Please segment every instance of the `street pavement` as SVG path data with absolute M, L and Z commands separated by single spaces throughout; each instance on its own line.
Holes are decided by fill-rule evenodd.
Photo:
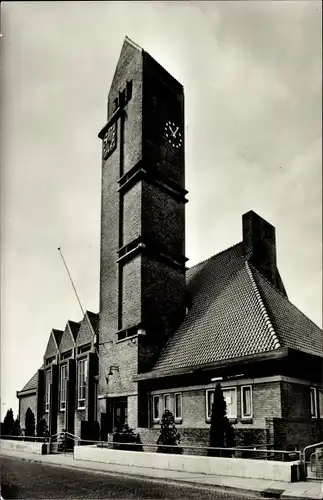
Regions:
M 118 499 L 169 499 L 212 500 L 247 500 L 253 496 L 234 492 L 230 492 L 209 486 L 187 485 L 163 482 L 141 477 L 135 478 L 118 476 L 75 469 L 65 468 L 44 463 L 37 463 L 6 456 L 0 457 L 1 471 L 2 496 L 4 500 L 11 499 Z

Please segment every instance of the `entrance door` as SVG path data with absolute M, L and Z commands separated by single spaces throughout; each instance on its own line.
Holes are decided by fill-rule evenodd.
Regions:
M 127 423 L 127 398 L 125 397 L 123 398 L 112 398 L 107 400 L 107 406 L 108 428 L 108 432 L 113 432 L 115 428 L 123 425 Z
M 116 399 L 113 403 L 113 428 L 120 427 L 127 423 L 127 402 L 126 398 L 118 399 Z

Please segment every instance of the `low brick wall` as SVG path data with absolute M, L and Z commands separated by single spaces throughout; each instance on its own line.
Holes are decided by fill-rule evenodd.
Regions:
M 35 442 L 31 442 L 19 440 L 12 440 L 2 439 L 0 442 L 0 447 L 1 451 L 20 451 L 29 453 L 40 454 L 46 454 L 47 450 L 47 446 L 45 443 Z
M 128 465 L 135 465 L 141 467 L 166 470 L 181 471 L 193 473 L 198 473 L 255 479 L 261 479 L 274 480 L 286 482 L 292 482 L 295 473 L 292 472 L 295 467 L 299 467 L 299 462 L 291 462 L 287 463 L 281 462 L 261 460 L 252 460 L 236 458 L 225 458 L 185 455 L 176 455 L 157 453 L 124 451 L 107 449 L 94 446 L 78 446 L 74 448 L 74 459 L 79 460 L 85 460 L 109 464 Z

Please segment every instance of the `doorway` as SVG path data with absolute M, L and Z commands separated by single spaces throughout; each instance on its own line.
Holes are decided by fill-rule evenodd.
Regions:
M 122 427 L 125 423 L 126 425 L 128 420 L 127 409 L 127 400 L 126 396 L 121 398 L 112 398 L 107 400 L 107 409 L 109 426 L 108 432 L 110 433 L 114 431 L 118 427 Z

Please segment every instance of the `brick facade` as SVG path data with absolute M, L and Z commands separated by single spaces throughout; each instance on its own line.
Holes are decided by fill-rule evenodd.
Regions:
M 22 422 L 28 405 L 39 419 L 44 413 L 52 434 L 67 429 L 70 433 L 83 437 L 86 424 L 100 423 L 101 439 L 105 440 L 120 418 L 139 432 L 143 443 L 157 442 L 160 425 L 152 420 L 152 395 L 170 394 L 172 402 L 175 392 L 182 395 L 182 416 L 176 423 L 184 445 L 208 446 L 210 422 L 206 415 L 207 391 L 215 387 L 211 380 L 220 375 L 222 389 L 235 388 L 236 415 L 232 419 L 236 434 L 236 441 L 239 446 L 262 445 L 280 447 L 300 447 L 322 438 L 323 401 L 322 396 L 322 360 L 311 351 L 300 349 L 297 355 L 281 345 L 274 330 L 280 327 L 280 322 L 271 322 L 259 290 L 262 283 L 264 293 L 269 282 L 285 300 L 286 293 L 276 265 L 275 228 L 253 212 L 243 215 L 243 261 L 237 249 L 221 261 L 220 272 L 207 276 L 212 267 L 198 268 L 197 277 L 190 290 L 185 255 L 185 206 L 186 202 L 184 150 L 184 88 L 144 51 L 127 39 L 124 43 L 108 97 L 107 122 L 99 134 L 102 141 L 100 288 L 100 314 L 86 313 L 80 323 L 68 322 L 64 331 L 52 330 L 44 356 L 44 368 L 39 371 L 35 391 L 18 392 L 20 403 L 19 415 Z M 227 318 L 220 360 L 215 357 L 211 363 L 209 357 L 195 366 L 190 356 L 184 363 L 181 354 L 195 349 L 196 335 L 209 340 L 210 350 L 215 346 L 210 333 L 219 331 L 211 321 L 206 327 L 198 321 L 206 315 L 207 310 L 213 311 L 221 326 L 221 314 Z M 181 334 L 170 362 L 171 373 L 149 377 L 161 352 L 174 332 Z M 231 318 L 226 310 L 220 311 L 223 290 L 212 290 L 212 280 L 225 289 L 229 287 L 236 302 L 235 317 Z M 257 320 L 249 319 L 250 294 L 241 303 L 235 287 L 248 285 L 252 275 L 254 313 Z M 197 300 L 203 303 L 197 311 L 197 321 L 186 324 L 196 291 L 203 280 L 208 287 Z M 252 388 L 252 415 L 242 416 L 241 390 L 244 385 Z M 317 415 L 312 419 L 311 411 L 310 388 L 313 384 L 318 389 Z M 239 354 L 225 351 L 224 342 L 246 344 Z M 183 323 L 192 334 L 191 343 L 185 344 L 185 336 L 178 329 Z M 254 278 L 249 264 L 266 278 L 266 282 Z M 172 144 L 175 129 L 181 131 L 181 142 Z M 49 370 L 53 374 L 48 394 L 46 374 Z M 180 354 L 179 367 L 171 366 L 176 353 Z M 220 303 L 212 304 L 212 294 L 220 294 Z M 67 379 L 63 381 L 61 375 L 63 365 L 67 370 Z M 169 131 L 170 137 L 165 134 L 167 122 L 173 124 Z M 235 332 L 230 336 L 232 323 L 239 324 Z M 108 151 L 112 129 L 116 135 Z M 240 280 L 227 283 L 236 274 Z M 272 342 L 267 345 L 264 340 L 268 334 Z M 66 383 L 66 401 L 61 401 Z M 295 321 L 290 330 L 295 337 Z M 50 405 L 46 409 L 46 393 Z M 299 365 L 303 370 L 299 376 Z

